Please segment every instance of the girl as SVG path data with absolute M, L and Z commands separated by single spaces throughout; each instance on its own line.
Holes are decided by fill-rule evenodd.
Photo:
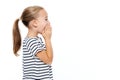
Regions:
M 43 8 L 39 6 L 32 6 L 25 8 L 20 18 L 20 19 L 16 19 L 16 20 L 13 27 L 13 51 L 16 56 L 17 54 L 17 53 L 21 46 L 21 36 L 19 30 L 18 24 L 19 20 L 21 20 L 24 25 L 28 28 L 28 32 L 26 36 L 23 41 L 23 80 L 53 80 L 51 65 L 53 58 L 53 52 L 51 42 L 51 33 L 52 33 L 50 24 L 48 20 L 48 15 L 44 8 Z M 40 34 L 44 37 L 45 43 L 43 43 L 42 38 L 37 35 Z

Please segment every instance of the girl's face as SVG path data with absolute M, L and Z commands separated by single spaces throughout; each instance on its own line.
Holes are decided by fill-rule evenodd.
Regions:
M 47 13 L 44 9 L 39 12 L 39 17 L 37 19 L 37 31 L 38 33 L 42 33 L 46 26 L 49 21 L 48 22 L 48 17 Z

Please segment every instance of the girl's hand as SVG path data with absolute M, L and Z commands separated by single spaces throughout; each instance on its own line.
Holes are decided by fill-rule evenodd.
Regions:
M 42 35 L 46 41 L 46 39 L 51 39 L 52 31 L 52 29 L 50 24 L 49 21 L 45 28 L 43 32 L 42 31 Z

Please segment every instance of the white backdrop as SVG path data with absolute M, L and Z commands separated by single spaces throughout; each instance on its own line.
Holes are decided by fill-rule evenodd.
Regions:
M 120 4 L 119 0 L 4 0 L 0 2 L 0 38 L 0 80 L 22 80 L 22 62 L 21 57 L 22 53 L 21 51 L 19 52 L 20 56 L 19 57 L 15 57 L 12 50 L 12 26 L 15 19 L 20 17 L 21 14 L 24 8 L 31 5 L 36 5 L 43 6 L 47 11 L 49 15 L 49 19 L 53 28 L 52 43 L 53 43 L 54 55 L 54 60 L 52 65 L 53 67 L 54 80 L 120 80 Z M 26 35 L 27 29 L 21 24 L 23 23 L 19 23 L 22 36 L 23 39 Z

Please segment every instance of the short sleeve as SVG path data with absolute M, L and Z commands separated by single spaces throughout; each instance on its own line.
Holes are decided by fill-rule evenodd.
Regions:
M 43 44 L 37 39 L 33 39 L 30 44 L 29 47 L 30 51 L 33 55 L 34 56 L 40 51 L 45 50 L 45 44 Z

